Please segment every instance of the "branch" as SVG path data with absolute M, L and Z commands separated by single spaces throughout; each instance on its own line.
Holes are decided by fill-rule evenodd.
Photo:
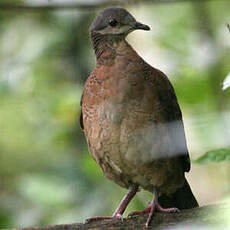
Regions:
M 228 229 L 227 223 L 229 223 L 229 216 L 225 214 L 230 212 L 230 204 L 221 204 L 219 205 L 211 205 L 182 211 L 178 213 L 166 214 L 160 213 L 156 213 L 148 229 L 149 230 L 162 230 L 174 227 L 180 225 L 186 226 L 187 230 L 191 229 L 195 229 L 202 225 L 202 229 L 207 229 L 206 227 L 211 226 L 209 229 L 214 229 L 214 227 L 220 225 L 225 227 L 219 229 Z M 145 229 L 145 223 L 147 219 L 148 214 L 144 214 L 140 216 L 124 219 L 123 223 L 119 220 L 110 220 L 96 221 L 89 223 L 85 224 L 79 223 L 74 224 L 56 225 L 52 225 L 44 227 L 35 227 L 20 229 L 21 230 L 84 230 L 94 230 L 98 229 L 103 230 L 108 230 L 129 229 L 136 230 Z M 180 227 L 176 229 L 181 229 Z
M 26 4 L 20 3 L 22 4 L 12 3 L 0 3 L 0 10 L 57 10 L 70 9 L 68 10 L 75 9 L 86 10 L 90 10 L 103 7 L 120 5 L 121 6 L 126 6 L 131 4 L 144 3 L 149 3 L 156 4 L 167 3 L 188 2 L 198 2 L 211 1 L 209 0 L 128 0 L 124 1 L 120 0 L 99 0 L 101 1 L 96 1 L 92 3 L 85 1 L 80 3 L 76 3 L 76 1 L 65 3 L 53 3 L 49 3 L 49 1 L 48 0 L 46 4 L 38 4 L 34 3 L 30 4 Z M 229 1 L 227 0 L 221 0 L 224 1 Z

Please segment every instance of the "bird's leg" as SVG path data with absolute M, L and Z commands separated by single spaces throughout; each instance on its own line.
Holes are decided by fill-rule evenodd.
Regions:
M 150 204 L 150 210 L 148 218 L 146 223 L 146 227 L 148 227 L 155 211 L 156 210 L 161 212 L 170 213 L 178 212 L 180 210 L 176 208 L 163 208 L 158 202 L 158 195 L 156 189 L 154 191 L 154 197 Z
M 148 227 L 153 216 L 156 210 L 161 212 L 172 213 L 177 212 L 180 210 L 176 208 L 163 208 L 158 202 L 158 197 L 156 189 L 155 189 L 153 194 L 154 194 L 153 200 L 151 202 L 147 208 L 141 211 L 137 211 L 133 212 L 128 215 L 129 216 L 139 215 L 145 213 L 149 213 L 149 215 L 146 223 L 146 227 Z
M 88 223 L 92 221 L 101 220 L 111 219 L 118 218 L 122 220 L 123 220 L 122 214 L 123 214 L 126 208 L 130 202 L 137 192 L 138 190 L 138 186 L 136 185 L 131 185 L 127 193 L 121 201 L 114 213 L 112 217 L 95 217 L 89 218 L 85 220 L 85 223 Z
M 137 192 L 138 190 L 138 186 L 136 185 L 131 185 L 127 193 L 121 201 L 114 213 L 112 217 L 117 217 L 122 219 L 122 215 L 124 212 L 126 208 L 130 202 Z

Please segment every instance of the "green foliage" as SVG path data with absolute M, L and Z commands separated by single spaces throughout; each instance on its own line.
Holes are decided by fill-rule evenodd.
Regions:
M 212 162 L 216 162 L 217 163 L 225 161 L 230 161 L 230 149 L 215 149 L 217 150 L 212 150 L 207 152 L 202 156 L 198 158 L 195 162 L 201 164 Z

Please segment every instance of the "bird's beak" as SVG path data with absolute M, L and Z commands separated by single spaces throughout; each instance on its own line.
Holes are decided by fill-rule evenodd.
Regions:
M 146 25 L 136 21 L 135 23 L 134 21 L 133 28 L 135 30 L 139 30 L 137 29 L 144 30 L 150 30 L 150 27 Z

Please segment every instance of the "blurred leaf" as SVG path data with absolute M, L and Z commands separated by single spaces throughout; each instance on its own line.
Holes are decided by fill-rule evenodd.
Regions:
M 204 163 L 211 162 L 215 162 L 230 161 L 230 149 L 216 149 L 218 150 L 213 150 L 209 151 L 202 156 L 200 157 L 196 160 L 194 161 L 197 163 L 203 164 Z

